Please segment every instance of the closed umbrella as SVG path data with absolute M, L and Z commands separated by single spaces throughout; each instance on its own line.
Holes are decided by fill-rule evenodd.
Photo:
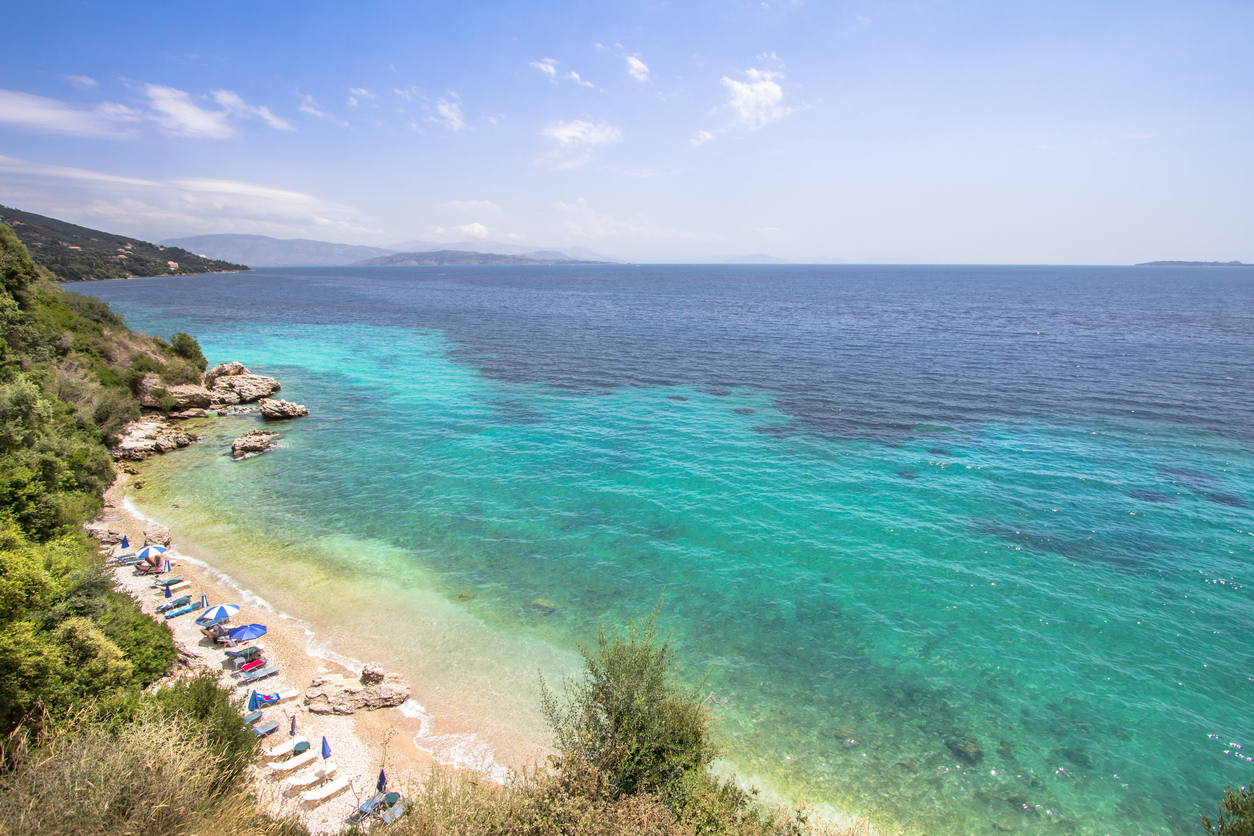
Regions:
M 152 562 L 167 550 L 165 547 L 157 545 L 149 545 L 144 547 L 137 553 L 137 557 L 142 560 Z
M 289 735 L 294 737 L 296 733 L 296 715 L 292 714 Z
M 201 620 L 208 621 L 216 621 L 222 619 L 227 619 L 238 613 L 240 608 L 238 605 L 230 604 L 222 604 L 206 609 L 201 617 Z
M 208 601 L 206 593 L 202 593 L 200 604 L 202 609 L 208 608 Z M 202 614 L 202 618 L 204 617 Z
M 164 596 L 168 599 L 172 597 L 172 595 L 169 584 L 164 584 Z
M 130 547 L 128 538 L 124 535 L 121 542 L 121 548 L 124 550 Z
M 268 631 L 265 625 L 257 624 L 249 624 L 232 629 L 228 635 L 229 638 L 236 641 L 250 641 L 260 637 Z
M 330 758 L 331 754 L 331 748 L 325 736 L 323 736 L 322 741 L 321 754 L 324 761 Z
M 387 786 L 387 778 L 384 770 L 381 768 L 377 784 L 377 791 L 380 793 L 385 793 Z
M 167 557 L 164 562 L 163 571 L 167 573 L 171 571 L 171 565 L 170 561 Z
M 259 695 L 257 691 L 253 690 L 250 695 L 247 705 L 247 710 L 250 712 L 257 710 L 260 706 Z

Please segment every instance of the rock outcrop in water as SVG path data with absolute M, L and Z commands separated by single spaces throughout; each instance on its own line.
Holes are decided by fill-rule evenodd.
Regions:
M 263 397 L 258 403 L 262 417 L 269 420 L 285 419 L 306 416 L 310 413 L 305 406 L 283 400 L 275 400 Z
M 247 457 L 260 454 L 272 449 L 276 446 L 276 440 L 280 434 L 276 432 L 254 429 L 248 431 L 233 441 L 232 448 L 233 458 L 237 460 Z
M 204 387 L 210 392 L 212 406 L 229 406 L 245 403 L 251 403 L 268 397 L 281 389 L 280 383 L 274 378 L 253 374 L 239 362 L 230 362 L 213 367 L 203 374 Z
M 142 460 L 154 454 L 163 453 L 186 446 L 198 440 L 197 436 L 174 428 L 161 417 L 150 416 L 126 425 L 121 433 L 117 444 L 108 451 L 115 460 L 126 459 L 136 461 Z
M 359 680 L 333 675 L 323 675 L 315 678 L 306 691 L 304 701 L 310 713 L 350 715 L 362 710 L 373 710 L 401 705 L 409 696 L 411 690 L 399 674 L 388 673 L 376 664 L 370 664 L 365 667 Z

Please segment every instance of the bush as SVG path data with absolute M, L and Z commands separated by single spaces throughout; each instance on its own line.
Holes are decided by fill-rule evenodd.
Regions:
M 583 681 L 569 683 L 566 701 L 560 704 L 542 681 L 541 685 L 542 709 L 554 732 L 558 754 L 553 761 L 559 771 L 567 774 L 589 771 L 604 775 L 611 793 L 619 796 L 648 792 L 667 798 L 678 808 L 689 776 L 701 775 L 719 752 L 713 740 L 714 718 L 698 689 L 686 689 L 674 679 L 673 656 L 668 640 L 659 639 L 655 612 L 630 627 L 627 639 L 600 629 L 596 649 L 582 648 L 585 670 Z
M 250 729 L 243 724 L 239 706 L 228 691 L 220 687 L 212 671 L 204 670 L 195 677 L 162 689 L 155 697 L 155 703 L 165 715 L 182 717 L 204 731 L 207 745 L 221 764 L 215 769 L 215 791 L 224 791 L 239 779 L 260 748 L 259 741 Z
M 207 367 L 207 361 L 197 340 L 186 332 L 179 332 L 171 338 L 170 347 L 175 354 L 189 361 L 202 373 Z
M 1235 793 L 1230 785 L 1225 788 L 1222 811 L 1219 817 L 1217 826 L 1212 826 L 1211 820 L 1203 815 L 1202 820 L 1208 834 L 1227 836 L 1254 836 L 1254 783 L 1248 788 L 1239 788 Z
M 164 675 L 175 662 L 176 650 L 172 633 L 167 623 L 159 622 L 140 611 L 131 599 L 118 593 L 110 593 L 108 608 L 99 621 L 105 635 L 115 644 L 132 664 L 132 681 L 136 687 L 145 688 Z

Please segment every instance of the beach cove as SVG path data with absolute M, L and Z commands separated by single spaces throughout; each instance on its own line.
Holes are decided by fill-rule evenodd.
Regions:
M 1249 317 L 1230 301 L 1249 289 L 1222 278 L 1016 271 L 785 271 L 766 278 L 748 269 L 608 268 L 558 274 L 467 268 L 449 277 L 424 267 L 383 271 L 263 271 L 247 280 L 257 302 L 244 312 L 222 301 L 239 296 L 238 277 L 213 277 L 193 287 L 158 278 L 93 286 L 140 330 L 196 332 L 212 361 L 231 358 L 284 381 L 284 395 L 310 406 L 311 416 L 285 426 L 277 450 L 232 462 L 228 442 L 260 419 L 220 417 L 198 445 L 146 463 L 133 502 L 244 587 L 312 624 L 318 645 L 404 672 L 439 734 L 472 734 L 499 765 L 531 758 L 545 731 L 537 723 L 538 670 L 553 682 L 574 667 L 574 645 L 646 613 L 665 595 L 663 615 L 689 682 L 704 676 L 719 702 L 730 765 L 741 775 L 779 793 L 932 833 L 983 833 L 1000 824 L 1025 833 L 1188 833 L 1225 783 L 1247 780 L 1231 745 L 1254 738 L 1241 709 L 1249 659 L 1225 630 L 1250 623 L 1248 506 L 1254 485 L 1250 440 Z

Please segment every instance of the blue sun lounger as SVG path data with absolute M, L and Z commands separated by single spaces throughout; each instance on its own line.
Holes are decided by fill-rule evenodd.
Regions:
M 246 725 L 251 726 L 261 719 L 262 715 L 262 711 L 253 711 L 245 716 L 243 720 Z
M 263 737 L 273 732 L 278 729 L 279 725 L 278 721 L 270 721 L 262 725 L 251 729 L 257 737 Z
M 390 824 L 400 818 L 404 811 L 404 805 L 398 801 L 397 803 L 386 809 L 382 810 L 379 814 L 379 819 L 386 824 Z
M 183 596 L 159 605 L 156 609 L 157 612 L 162 613 L 188 605 L 191 601 L 190 596 Z
M 247 681 L 256 681 L 279 673 L 280 667 L 271 665 L 258 670 L 240 673 L 240 676 Z
M 199 601 L 192 603 L 165 613 L 164 615 L 166 619 L 170 619 L 176 617 L 201 609 L 201 605 Z

